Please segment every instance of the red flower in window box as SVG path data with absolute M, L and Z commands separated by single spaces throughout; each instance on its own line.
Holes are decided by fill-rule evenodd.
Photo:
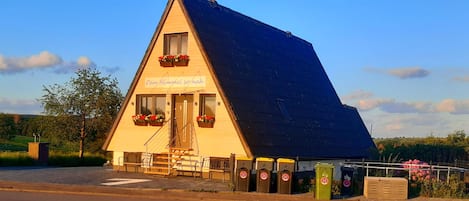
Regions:
M 174 65 L 179 66 L 187 66 L 189 61 L 189 57 L 188 55 L 180 54 L 178 55 L 176 55 L 174 59 Z
M 136 114 L 138 115 L 133 115 L 132 118 L 134 122 L 135 125 L 140 126 L 147 126 L 148 124 L 147 120 L 146 119 L 146 115 L 140 114 Z
M 153 115 L 148 115 L 146 118 L 146 119 L 152 127 L 153 126 L 162 126 L 164 122 L 165 118 L 164 114 L 157 114 L 155 115 L 151 114 Z
M 197 122 L 199 127 L 206 128 L 213 128 L 214 123 L 215 121 L 215 117 L 206 115 L 199 115 L 201 116 L 197 116 Z
M 173 55 L 164 55 L 159 57 L 160 66 L 165 67 L 172 67 L 174 66 L 175 56 Z

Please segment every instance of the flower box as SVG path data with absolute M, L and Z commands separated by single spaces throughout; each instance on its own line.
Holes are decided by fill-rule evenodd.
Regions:
M 139 126 L 147 126 L 148 124 L 148 122 L 144 121 L 134 121 L 134 125 Z
M 180 61 L 175 61 L 174 64 L 176 66 L 188 66 L 188 64 L 189 60 L 178 60 Z
M 180 54 L 181 55 L 176 55 L 174 58 L 174 65 L 179 66 L 188 66 L 189 58 L 189 56 L 188 55 Z
M 160 61 L 160 66 L 163 67 L 173 67 L 174 65 L 173 61 Z
M 199 127 L 204 128 L 212 128 L 214 127 L 214 123 L 213 121 L 209 122 L 197 121 Z
M 165 118 L 164 114 L 151 114 L 147 116 L 146 115 L 146 120 L 148 121 L 151 126 L 162 126 L 164 122 Z
M 163 124 L 163 122 L 157 121 L 151 121 L 149 122 L 150 126 L 162 126 Z
M 160 66 L 165 67 L 173 67 L 174 65 L 175 56 L 171 55 L 163 55 L 165 56 L 160 56 L 158 60 L 159 60 L 160 64 Z
M 199 115 L 201 116 L 197 116 L 197 122 L 199 127 L 204 128 L 213 128 L 215 120 L 215 117 L 206 115 Z
M 137 115 L 133 115 L 132 117 L 134 124 L 134 125 L 141 126 L 147 126 L 148 124 L 147 120 L 146 119 L 146 115 L 140 114 L 135 114 Z

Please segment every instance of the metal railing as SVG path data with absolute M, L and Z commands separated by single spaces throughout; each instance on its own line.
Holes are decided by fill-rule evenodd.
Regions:
M 160 153 L 164 151 L 160 149 L 163 148 L 168 150 L 168 172 L 171 168 L 172 160 L 170 148 L 176 146 L 177 139 L 181 136 L 180 133 L 175 133 L 171 137 L 171 133 L 180 131 L 179 130 L 174 122 L 175 121 L 171 119 L 164 122 L 163 124 L 144 144 L 146 151 L 142 159 L 142 166 L 149 169 L 152 165 L 153 157 L 153 153 Z M 193 122 L 188 122 L 181 128 L 185 133 L 187 128 L 189 127 L 189 136 L 185 137 L 189 137 L 190 149 L 196 154 L 194 155 L 198 155 L 199 151 L 198 143 L 195 128 Z M 163 132 L 166 130 L 168 132 Z
M 391 177 L 395 176 L 395 171 L 403 171 L 407 172 L 408 177 L 411 178 L 413 171 L 425 171 L 429 173 L 429 175 L 433 176 L 440 180 L 441 176 L 445 174 L 446 178 L 445 179 L 448 183 L 451 173 L 461 173 L 468 170 L 467 169 L 458 167 L 444 166 L 439 165 L 421 164 L 411 164 L 395 163 L 373 162 L 361 161 L 363 162 L 345 162 L 344 165 L 356 168 L 361 168 L 365 169 L 365 176 L 370 176 L 370 170 L 380 170 L 384 171 L 384 176 Z

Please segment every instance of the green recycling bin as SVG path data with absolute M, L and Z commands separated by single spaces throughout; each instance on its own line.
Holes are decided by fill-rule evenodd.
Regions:
M 271 189 L 270 190 L 271 183 L 271 179 L 273 167 L 274 159 L 270 158 L 258 157 L 260 158 L 256 158 L 256 191 L 258 192 L 265 193 L 269 193 Z
M 319 163 L 315 165 L 316 179 L 316 189 L 315 198 L 319 200 L 330 200 L 331 198 L 331 193 L 333 177 L 333 171 L 334 167 L 332 164 L 324 163 Z
M 248 192 L 249 190 L 249 185 L 251 176 L 252 162 L 252 158 L 240 157 L 236 159 L 236 185 L 235 183 L 236 191 L 241 191 Z
M 291 194 L 292 182 L 292 175 L 294 171 L 295 164 L 295 160 L 283 158 L 279 158 L 278 160 L 277 158 L 277 193 L 284 194 Z

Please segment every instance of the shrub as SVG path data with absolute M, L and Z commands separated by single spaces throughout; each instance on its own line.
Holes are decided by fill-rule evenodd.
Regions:
M 83 160 L 82 158 L 81 160 L 77 153 L 67 153 L 55 152 L 51 152 L 49 156 L 49 160 L 48 165 L 51 166 L 71 167 L 82 166 L 101 166 L 108 160 L 105 155 L 97 154 L 85 153 Z
M 34 165 L 34 160 L 29 156 L 27 152 L 0 152 L 0 166 L 30 166 Z
M 465 183 L 461 181 L 460 180 L 458 176 L 459 175 L 451 175 L 449 179 L 449 182 L 439 180 L 434 178 L 432 179 L 424 180 L 421 186 L 421 188 L 420 195 L 423 196 L 427 197 L 450 198 L 469 198 L 469 194 L 465 194 Z

